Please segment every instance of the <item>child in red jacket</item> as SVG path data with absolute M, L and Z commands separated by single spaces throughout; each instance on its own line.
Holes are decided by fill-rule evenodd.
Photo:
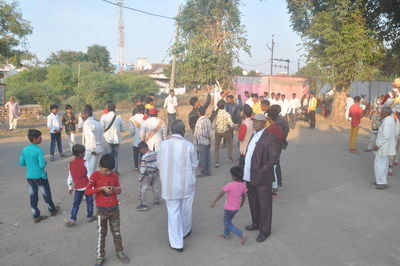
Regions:
M 119 202 L 117 196 L 121 191 L 118 176 L 113 170 L 115 166 L 115 161 L 113 155 L 109 154 L 104 154 L 99 161 L 99 171 L 94 172 L 91 176 L 85 192 L 86 195 L 91 195 L 96 194 L 96 203 L 98 220 L 97 261 L 96 265 L 98 266 L 103 265 L 105 258 L 105 239 L 107 232 L 107 223 L 109 223 L 111 232 L 113 236 L 116 253 L 117 258 L 124 264 L 128 264 L 130 260 L 123 252 L 122 240 L 120 230 L 120 223 Z
M 77 215 L 86 187 L 88 184 L 88 178 L 91 175 L 92 171 L 88 162 L 83 159 L 85 154 L 85 147 L 80 144 L 75 144 L 72 148 L 72 152 L 75 157 L 69 164 L 69 175 L 67 181 L 68 188 L 69 192 L 70 196 L 75 188 L 74 200 L 73 203 L 73 207 L 71 213 L 71 218 L 66 224 L 69 228 L 75 225 L 77 219 Z M 87 221 L 91 222 L 97 219 L 93 214 L 93 196 L 86 196 L 87 210 Z

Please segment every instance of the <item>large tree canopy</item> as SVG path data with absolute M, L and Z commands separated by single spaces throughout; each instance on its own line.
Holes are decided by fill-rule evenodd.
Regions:
M 21 66 L 21 61 L 30 59 L 32 58 L 31 54 L 27 51 L 26 44 L 26 37 L 32 33 L 32 28 L 29 22 L 22 18 L 22 14 L 18 7 L 18 3 L 15 1 L 8 3 L 6 1 L 0 0 L 0 63 L 11 63 L 17 66 Z
M 299 33 L 303 39 L 309 62 L 313 64 L 320 72 L 321 79 L 333 85 L 337 92 L 332 110 L 333 119 L 338 120 L 344 119 L 343 111 L 344 113 L 345 95 L 352 81 L 358 76 L 366 79 L 370 78 L 377 67 L 383 54 L 383 46 L 373 30 L 369 29 L 367 22 L 363 15 L 363 11 L 362 7 L 363 1 L 343 0 L 333 0 L 319 1 L 307 0 L 303 1 L 297 0 L 288 0 L 288 6 L 291 17 L 293 29 Z
M 182 14 L 177 20 L 179 27 L 179 39 L 177 44 L 173 47 L 172 52 L 177 55 L 177 66 L 180 77 L 180 81 L 188 85 L 199 84 L 213 84 L 218 81 L 224 86 L 231 86 L 232 80 L 232 74 L 234 70 L 234 63 L 238 58 L 238 51 L 243 50 L 249 53 L 249 48 L 245 36 L 246 32 L 240 18 L 241 15 L 239 10 L 240 0 L 188 0 L 183 7 Z

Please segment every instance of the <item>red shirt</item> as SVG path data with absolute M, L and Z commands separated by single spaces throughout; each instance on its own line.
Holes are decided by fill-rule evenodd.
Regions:
M 279 124 L 275 123 L 273 123 L 267 128 L 268 132 L 272 133 L 276 138 L 279 144 L 281 144 L 283 136 L 283 132 L 282 128 Z
M 108 114 L 108 112 L 109 112 L 107 108 L 106 107 L 103 111 L 103 114 Z
M 243 123 L 242 123 L 239 130 L 238 136 L 238 140 L 240 141 L 244 140 L 246 134 L 247 128 L 247 126 Z
M 354 104 L 350 107 L 349 112 L 349 117 L 351 117 L 351 126 L 355 127 L 360 125 L 361 119 L 363 115 L 363 111 L 361 107 L 357 104 Z
M 102 175 L 100 171 L 96 171 L 91 175 L 88 186 L 86 188 L 85 195 L 91 195 L 96 194 L 96 206 L 103 207 L 110 207 L 118 205 L 119 203 L 116 192 L 114 190 L 110 195 L 106 195 L 104 192 L 99 190 L 100 187 L 107 186 L 116 187 L 120 187 L 118 175 L 113 172 L 108 176 Z

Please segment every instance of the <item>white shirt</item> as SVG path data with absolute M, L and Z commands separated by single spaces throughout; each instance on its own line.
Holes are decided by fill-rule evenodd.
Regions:
M 138 147 L 138 145 L 140 141 L 140 132 L 144 121 L 143 119 L 144 115 L 140 113 L 138 113 L 131 117 L 129 121 L 129 125 L 133 139 L 133 146 Z
M 354 103 L 354 101 L 352 97 L 347 97 L 346 102 L 346 110 L 349 110 L 350 108 Z
M 94 152 L 99 155 L 102 151 L 103 129 L 100 123 L 93 118 L 94 117 L 90 117 L 83 123 L 82 140 L 82 145 L 84 145 L 86 150 L 85 153 L 85 160 L 89 159 L 90 156 L 92 152 Z
M 216 86 L 214 90 L 214 110 L 218 109 L 217 105 L 218 101 L 222 99 L 222 96 L 221 95 L 222 89 L 217 86 Z
M 284 116 L 288 114 L 289 112 L 290 114 L 290 102 L 286 99 L 282 101 L 281 110 L 281 115 Z
M 251 108 L 254 104 L 254 102 L 251 97 L 247 99 L 245 103 L 246 104 L 250 106 Z
M 258 141 L 263 133 L 265 129 L 265 128 L 255 133 L 254 134 L 248 145 L 246 154 L 245 158 L 244 173 L 243 180 L 250 182 L 251 174 L 251 162 L 254 150 Z
M 162 198 L 166 200 L 178 200 L 186 198 L 194 194 L 196 181 L 195 174 L 195 170 L 198 166 L 198 162 L 197 153 L 194 145 L 185 139 L 180 135 L 174 134 L 167 140 L 161 142 L 160 149 L 157 158 L 157 165 L 159 170 L 162 187 Z
M 171 97 L 171 95 L 168 95 L 168 97 L 166 97 L 164 104 L 164 108 L 167 108 L 167 113 L 172 114 L 176 113 L 176 108 L 178 104 L 177 105 L 177 100 L 176 96 Z
M 376 144 L 379 148 L 376 152 L 377 155 L 382 156 L 392 156 L 396 155 L 396 148 L 395 127 L 395 121 L 392 115 L 390 115 L 383 119 L 381 126 L 379 128 L 376 140 Z
M 74 188 L 74 184 L 72 176 L 70 171 L 69 169 L 69 174 L 67 180 L 68 189 L 71 190 Z M 90 177 L 93 172 L 87 160 L 86 162 L 85 160 L 84 165 L 87 171 L 87 176 L 89 180 L 90 178 Z M 80 189 L 75 189 L 78 191 L 83 191 L 87 188 L 82 188 Z
M 83 126 L 84 122 L 81 116 L 81 114 L 79 114 L 78 121 L 78 126 L 77 124 L 78 129 L 83 129 Z M 95 121 L 96 119 L 96 117 L 94 113 L 92 113 L 92 117 Z
M 271 107 L 273 105 L 279 105 L 278 101 L 275 99 L 271 99 L 270 102 Z
M 125 123 L 121 117 L 121 116 L 117 115 L 112 125 L 108 131 L 104 132 L 104 137 L 105 141 L 110 144 L 119 144 L 121 141 L 121 132 L 127 131 L 126 130 L 126 128 Z M 103 130 L 105 131 L 108 127 L 112 121 L 115 114 L 114 110 L 107 113 L 108 114 L 103 114 L 100 120 L 101 125 L 103 126 Z
M 156 117 L 151 117 L 149 118 L 143 122 L 142 127 L 140 133 L 140 139 L 148 144 L 150 150 L 154 151 L 158 151 L 162 140 L 166 139 L 167 134 L 167 130 L 165 124 L 160 118 Z M 161 126 L 157 131 L 157 126 L 158 128 L 160 124 Z
M 47 126 L 50 130 L 50 133 L 55 133 L 56 130 L 61 130 L 62 128 L 62 126 L 61 117 L 57 114 L 50 113 L 47 118 Z
M 295 98 L 293 100 L 293 97 L 290 101 L 290 112 L 291 114 L 295 114 L 296 113 L 296 109 L 297 109 L 301 108 L 301 104 L 299 99 Z

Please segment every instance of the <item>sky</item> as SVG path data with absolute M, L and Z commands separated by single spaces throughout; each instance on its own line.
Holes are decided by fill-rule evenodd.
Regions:
M 113 62 L 118 62 L 118 32 L 117 7 L 100 0 L 19 0 L 21 10 L 24 18 L 30 22 L 33 28 L 33 33 L 28 39 L 30 51 L 38 56 L 39 60 L 44 60 L 53 52 L 60 50 L 86 51 L 87 47 L 94 44 L 106 46 L 109 51 Z M 247 37 L 248 43 L 251 47 L 251 57 L 244 53 L 240 53 L 240 61 L 239 65 L 248 70 L 255 70 L 266 73 L 270 73 L 270 52 L 267 47 L 267 43 L 271 46 L 272 35 L 276 36 L 274 58 L 289 59 L 293 62 L 290 65 L 291 73 L 297 72 L 298 62 L 304 53 L 299 45 L 301 41 L 298 35 L 292 31 L 290 24 L 290 17 L 287 11 L 285 0 L 242 0 L 243 4 L 240 8 L 242 15 L 242 21 L 247 31 Z M 168 49 L 173 42 L 175 31 L 174 21 L 150 16 L 124 9 L 125 33 L 125 62 L 134 63 L 141 57 L 148 58 L 151 63 L 168 63 L 170 59 Z M 134 8 L 170 17 L 174 17 L 177 13 L 178 7 L 185 0 L 125 0 L 124 5 Z M 284 69 L 274 69 L 274 72 L 284 72 Z M 300 61 L 300 65 L 304 65 L 304 61 Z

